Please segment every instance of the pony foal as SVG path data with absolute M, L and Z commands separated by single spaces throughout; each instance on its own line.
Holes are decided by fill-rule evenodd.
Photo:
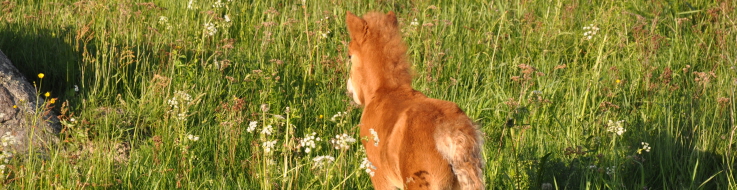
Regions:
M 406 57 L 406 47 L 402 41 L 395 14 L 367 13 L 362 19 L 348 11 L 346 18 L 347 27 L 350 34 L 349 53 L 351 65 L 350 76 L 347 82 L 348 92 L 356 103 L 363 106 L 360 128 L 361 140 L 365 148 L 372 173 L 371 181 L 376 189 L 484 189 L 481 152 L 482 139 L 477 128 L 466 115 L 455 103 L 429 98 L 411 87 L 410 66 Z

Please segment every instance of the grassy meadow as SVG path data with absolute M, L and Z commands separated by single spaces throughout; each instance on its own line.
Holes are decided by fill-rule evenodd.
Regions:
M 361 164 L 365 156 L 357 134 L 361 108 L 351 103 L 345 92 L 348 35 L 344 20 L 346 10 L 361 15 L 369 11 L 396 11 L 415 75 L 414 87 L 431 97 L 455 102 L 478 123 L 485 136 L 486 182 L 489 189 L 737 189 L 735 90 L 737 86 L 737 4 L 733 1 L 610 1 L 530 0 L 489 2 L 483 1 L 364 1 L 318 0 L 298 1 L 199 0 L 0 0 L 0 48 L 37 87 L 40 95 L 49 92 L 48 104 L 61 114 L 62 127 L 59 144 L 42 147 L 44 154 L 16 155 L 1 167 L 0 188 L 12 189 L 372 189 L 369 177 Z

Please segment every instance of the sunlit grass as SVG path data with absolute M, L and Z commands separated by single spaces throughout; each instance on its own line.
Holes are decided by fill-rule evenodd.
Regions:
M 42 92 L 49 92 L 64 125 L 59 144 L 38 155 L 17 155 L 5 165 L 2 186 L 12 189 L 85 188 L 300 189 L 371 189 L 369 178 L 361 165 L 364 155 L 357 133 L 361 109 L 351 103 L 345 91 L 348 34 L 343 23 L 346 10 L 360 15 L 370 10 L 397 12 L 415 74 L 414 87 L 431 97 L 454 101 L 480 125 L 485 137 L 486 183 L 495 189 L 737 189 L 735 178 L 735 94 L 737 87 L 737 53 L 734 2 L 669 2 L 551 1 L 471 2 L 313 1 L 165 0 L 39 1 L 12 0 L 0 2 L 0 48 Z M 335 147 L 338 139 L 354 138 L 357 142 Z

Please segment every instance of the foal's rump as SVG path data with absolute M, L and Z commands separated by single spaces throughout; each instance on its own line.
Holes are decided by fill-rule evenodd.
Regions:
M 431 175 L 435 183 L 459 185 L 465 189 L 483 189 L 481 168 L 483 162 L 480 154 L 482 141 L 477 128 L 461 109 L 455 104 L 451 102 L 428 98 L 417 102 L 408 108 L 404 115 L 406 116 L 406 123 L 397 123 L 398 126 L 405 125 L 405 130 L 402 146 L 407 149 L 398 151 L 405 157 L 402 169 L 402 176 L 423 179 L 422 171 L 414 166 L 422 166 L 426 170 L 430 170 L 427 174 Z

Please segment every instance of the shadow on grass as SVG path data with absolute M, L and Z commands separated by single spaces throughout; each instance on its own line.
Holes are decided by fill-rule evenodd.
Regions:
M 727 164 L 732 160 L 714 152 L 698 150 L 691 140 L 675 138 L 667 133 L 662 132 L 651 136 L 644 139 L 651 139 L 650 146 L 654 148 L 649 152 L 642 150 L 642 154 L 632 153 L 627 155 L 612 173 L 606 165 L 601 164 L 602 160 L 594 151 L 584 151 L 577 153 L 575 148 L 566 152 L 576 157 L 570 161 L 561 159 L 563 151 L 549 154 L 534 161 L 536 166 L 527 171 L 531 177 L 529 182 L 534 189 L 550 189 L 556 187 L 563 189 L 581 189 L 585 187 L 604 188 L 595 184 L 605 184 L 607 188 L 642 189 L 729 189 L 729 178 L 735 178 L 729 167 L 735 164 Z M 638 142 L 628 142 L 630 149 L 636 150 L 643 145 Z M 614 175 L 618 175 L 620 182 L 615 181 Z M 552 185 L 545 187 L 545 183 Z
M 0 26 L 0 48 L 22 74 L 34 84 L 41 93 L 50 92 L 52 97 L 56 97 L 60 98 L 60 102 L 77 97 L 73 89 L 75 84 L 79 83 L 80 70 L 78 64 L 81 60 L 81 56 L 69 42 L 73 39 L 74 33 L 73 27 L 69 26 L 65 26 L 54 28 L 48 28 L 31 25 L 12 23 L 2 23 Z M 45 73 L 44 79 L 40 79 L 36 76 L 40 73 Z
M 118 108 L 101 107 L 90 110 L 81 110 L 86 107 L 83 102 L 98 104 L 100 101 L 88 100 L 87 89 L 83 89 L 84 84 L 94 83 L 99 77 L 91 77 L 87 74 L 91 81 L 83 81 L 82 63 L 83 59 L 81 42 L 76 39 L 78 29 L 73 26 L 48 27 L 39 25 L 35 23 L 0 23 L 0 49 L 4 52 L 14 65 L 35 87 L 39 94 L 50 93 L 50 98 L 58 98 L 52 108 L 55 112 L 60 113 L 60 119 L 65 120 L 83 115 L 93 115 L 76 127 L 82 130 L 87 130 L 84 136 L 86 140 L 92 139 L 96 135 L 106 133 L 110 128 L 97 129 L 95 119 L 108 115 L 120 120 L 126 120 L 133 116 Z M 126 136 L 132 136 L 133 123 L 124 123 L 114 131 L 120 131 Z M 87 43 L 87 52 L 95 52 L 95 46 L 91 43 Z M 72 112 L 64 113 L 63 108 L 65 103 L 69 103 L 66 108 Z M 63 126 L 62 132 L 67 131 L 62 136 L 72 134 Z M 43 79 L 38 78 L 39 73 L 45 74 Z M 120 94 L 122 89 L 116 89 Z

